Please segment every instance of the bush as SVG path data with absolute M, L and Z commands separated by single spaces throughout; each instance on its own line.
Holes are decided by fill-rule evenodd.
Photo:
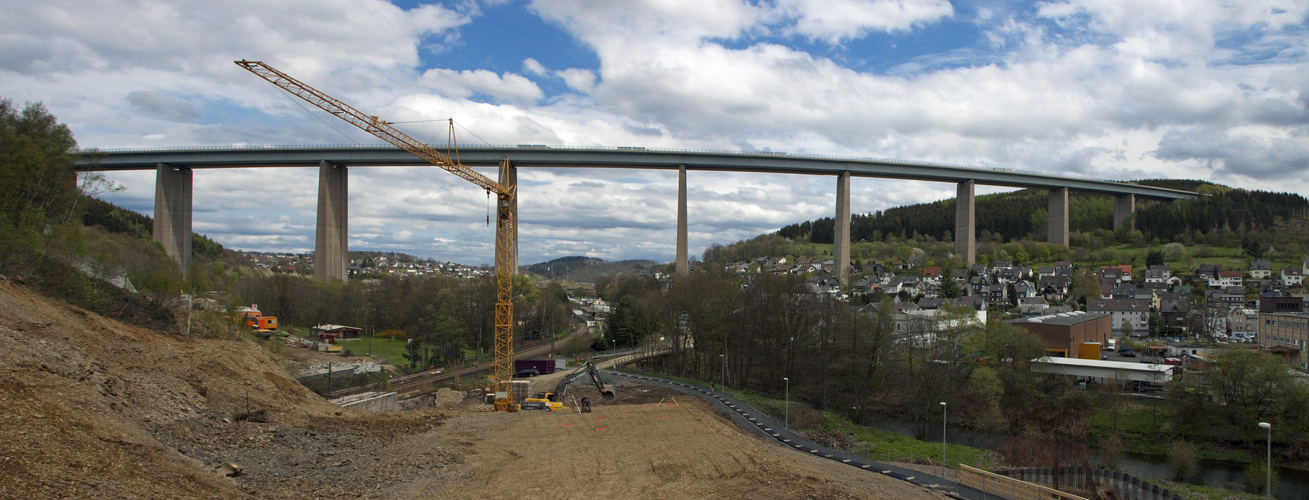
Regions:
M 1262 461 L 1255 461 L 1245 468 L 1246 479 L 1256 494 L 1264 494 L 1265 487 L 1269 481 L 1266 462 Z M 1274 468 L 1271 474 L 1271 486 L 1274 491 L 1276 489 L 1279 479 L 1278 470 Z
M 1170 466 L 1174 471 L 1174 480 L 1180 482 L 1195 474 L 1200 469 L 1199 452 L 1195 445 L 1185 441 L 1179 440 L 1173 442 L 1168 449 L 1168 462 Z
M 404 331 L 395 329 L 389 329 L 378 332 L 373 336 L 377 337 L 381 337 L 390 338 L 398 340 L 403 340 L 407 339 L 407 335 Z

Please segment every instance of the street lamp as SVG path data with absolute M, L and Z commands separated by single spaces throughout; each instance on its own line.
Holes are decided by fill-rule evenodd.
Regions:
M 720 387 L 725 387 L 725 383 L 726 361 L 725 354 L 720 354 L 720 358 L 722 359 L 722 367 L 720 379 Z
M 786 404 L 785 409 L 785 421 L 784 428 L 789 429 L 789 378 L 784 377 L 785 387 L 786 385 L 785 400 Z
M 940 404 L 942 408 L 943 416 L 942 453 L 942 479 L 946 477 L 945 467 L 946 453 L 946 419 L 947 403 L 943 401 Z
M 1264 422 L 1260 422 L 1257 426 L 1267 430 L 1267 455 L 1266 478 L 1266 484 L 1265 488 L 1266 498 L 1271 498 L 1271 433 L 1272 427 L 1270 423 Z

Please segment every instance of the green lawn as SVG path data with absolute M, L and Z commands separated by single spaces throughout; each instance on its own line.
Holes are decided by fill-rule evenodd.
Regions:
M 1256 500 L 1266 498 L 1263 496 L 1234 490 L 1195 485 L 1187 483 L 1180 483 L 1155 479 L 1150 479 L 1151 482 L 1171 491 L 1179 493 L 1185 498 L 1195 500 Z

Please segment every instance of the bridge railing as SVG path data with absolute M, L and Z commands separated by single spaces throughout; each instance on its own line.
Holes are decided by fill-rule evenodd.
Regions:
M 523 148 L 518 145 L 487 145 L 468 149 L 487 149 L 513 151 L 524 149 L 534 150 L 547 149 L 551 150 L 636 152 L 749 155 L 788 157 L 804 159 L 823 159 L 845 161 L 864 161 L 935 167 L 943 167 L 994 172 L 998 171 L 1074 179 L 1121 183 L 1120 181 L 1070 173 L 1053 173 L 1003 167 L 992 167 L 952 163 L 872 157 L 867 157 L 762 151 L 754 151 L 644 147 L 604 147 L 556 146 Z M 79 151 L 83 154 L 146 152 L 159 151 L 175 152 L 190 151 L 231 151 L 293 149 L 400 149 L 385 143 L 371 144 L 272 145 L 219 146 L 108 148 L 84 148 Z

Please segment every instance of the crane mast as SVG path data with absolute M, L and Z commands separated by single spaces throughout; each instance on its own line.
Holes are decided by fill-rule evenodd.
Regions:
M 516 187 L 503 185 L 484 176 L 393 127 L 390 123 L 362 112 L 262 62 L 239 60 L 236 64 L 282 89 L 355 126 L 360 129 L 497 195 L 495 262 L 496 289 L 493 379 L 496 388 L 495 407 L 496 411 L 514 411 L 512 388 L 513 340 L 513 253 L 516 248 Z M 511 166 L 506 155 L 500 165 L 501 179 Z

